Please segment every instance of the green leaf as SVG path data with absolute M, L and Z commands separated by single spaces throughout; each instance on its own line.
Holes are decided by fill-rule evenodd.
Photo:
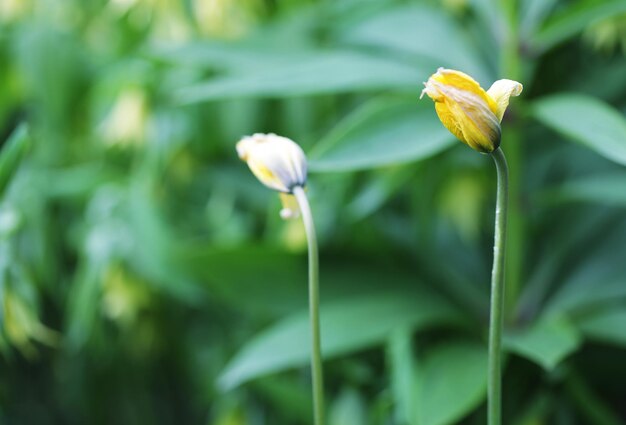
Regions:
M 68 296 L 67 329 L 65 342 L 70 349 L 78 351 L 89 339 L 94 333 L 94 327 L 100 312 L 99 302 L 101 293 L 101 286 L 98 276 L 103 272 L 92 264 L 87 265 L 78 272 Z
M 614 344 L 626 348 L 626 309 L 622 308 L 620 309 L 602 310 L 599 313 L 584 317 L 577 323 L 584 334 L 590 338 Z
M 547 126 L 569 138 L 590 148 L 606 158 L 622 165 L 626 165 L 626 119 L 610 106 L 592 97 L 575 94 L 560 94 L 538 100 L 532 110 L 534 117 Z
M 545 25 L 531 37 L 530 42 L 532 47 L 540 51 L 544 51 L 564 41 L 580 32 L 591 24 L 599 20 L 617 15 L 621 13 L 626 13 L 626 3 L 622 0 L 589 0 L 580 2 L 575 5 L 568 8 L 562 13 L 547 21 Z
M 0 152 L 0 196 L 3 196 L 6 189 L 19 166 L 23 157 L 30 146 L 30 138 L 28 132 L 28 128 L 26 124 L 21 124 L 11 135 Z
M 445 425 L 454 423 L 475 408 L 485 397 L 487 386 L 487 353 L 484 347 L 472 343 L 458 342 L 441 345 L 430 351 L 422 363 L 413 357 L 411 345 L 411 335 L 405 329 L 393 333 L 389 342 L 389 359 L 391 370 L 392 388 L 397 410 L 396 422 L 414 425 Z
M 383 293 L 364 293 L 323 305 L 321 309 L 321 328 L 323 357 L 328 359 L 378 345 L 386 340 L 390 332 L 400 327 L 409 327 L 415 329 L 455 320 L 457 315 L 450 305 L 441 298 L 432 293 L 426 291 L 408 294 L 403 291 L 389 290 Z M 228 365 L 219 379 L 219 385 L 225 389 L 229 389 L 254 378 L 283 370 L 308 364 L 310 351 L 308 312 L 302 312 L 283 319 L 258 335 L 245 346 L 241 350 Z
M 588 310 L 621 300 L 626 299 L 626 265 L 623 261 L 623 242 L 626 229 L 613 225 L 610 232 L 601 236 L 603 245 L 599 246 L 597 244 L 586 247 L 587 251 L 593 252 L 594 256 L 586 258 L 579 267 L 574 269 L 559 289 L 550 299 L 544 310 L 552 314 L 561 314 L 565 312 L 571 315 L 576 315 Z
M 541 25 L 554 7 L 558 0 L 525 0 L 521 2 L 520 15 L 520 34 L 527 38 Z
M 505 345 L 509 350 L 518 354 L 538 364 L 547 370 L 551 370 L 557 365 L 566 357 L 577 349 L 581 343 L 581 339 L 580 335 L 576 329 L 566 318 L 559 316 L 552 316 L 540 319 L 532 325 L 526 330 L 508 335 L 505 339 Z
M 255 67 L 246 67 L 245 71 L 213 78 L 208 81 L 195 84 L 179 90 L 176 94 L 177 101 L 183 104 L 189 104 L 229 98 L 285 97 L 343 92 L 370 91 L 385 89 L 405 89 L 418 86 L 427 70 L 419 71 L 416 67 L 390 60 L 350 51 L 321 51 L 302 54 L 295 58 L 291 54 L 283 60 L 277 60 L 273 66 Z
M 416 423 L 420 425 L 446 425 L 455 423 L 464 416 L 479 405 L 485 398 L 487 387 L 487 352 L 485 347 L 476 344 L 457 342 L 439 346 L 429 353 L 421 366 L 421 378 L 417 376 L 419 388 L 419 398 L 417 402 L 419 419 Z
M 604 396 L 597 393 L 592 386 L 575 371 L 570 371 L 566 379 L 564 387 L 565 392 L 572 400 L 573 404 L 576 408 L 578 417 L 586 423 L 597 425 L 622 425 L 623 421 L 616 412 L 614 412 L 613 407 L 605 400 Z
M 311 413 L 313 408 L 313 404 L 311 398 L 310 389 L 299 380 L 295 379 L 285 379 L 282 377 L 265 377 L 267 378 L 257 380 L 251 388 L 257 392 L 272 405 L 272 409 L 278 411 L 288 419 L 290 423 L 303 423 L 307 424 L 312 423 Z
M 548 310 L 556 314 L 565 314 L 569 313 L 568 309 L 580 302 L 584 303 L 590 300 L 588 287 L 594 287 L 598 282 L 598 276 L 594 278 L 595 270 L 590 274 L 583 275 L 578 281 L 582 286 L 578 286 L 576 280 L 568 282 L 554 295 L 555 288 L 564 283 L 561 274 L 564 270 L 577 271 L 572 269 L 572 260 L 589 252 L 589 247 L 597 244 L 599 239 L 604 239 L 603 234 L 606 230 L 610 220 L 611 213 L 603 209 L 597 209 L 591 212 L 579 208 L 575 213 L 559 216 L 558 222 L 541 235 L 551 242 L 535 253 L 540 260 L 526 280 L 525 288 L 518 300 L 517 310 L 519 317 L 534 317 L 544 306 L 545 301 L 552 295 L 550 301 L 554 304 Z M 572 290 L 568 292 L 568 285 L 573 283 Z M 568 293 L 574 296 L 569 298 Z
M 166 45 L 154 47 L 148 54 L 154 58 L 183 67 L 195 67 L 234 71 L 242 69 L 270 69 L 277 66 L 284 66 L 307 57 L 307 54 L 300 49 L 287 49 L 248 41 L 236 43 L 211 40 L 203 40 L 202 43 L 189 43 L 181 46 L 177 45 L 170 46 Z
M 391 384 L 391 388 L 395 404 L 395 418 L 397 423 L 414 423 L 419 406 L 416 397 L 417 384 L 416 379 L 416 366 L 412 346 L 412 341 L 410 329 L 398 329 L 393 332 L 389 339 L 387 353 L 390 372 Z
M 346 388 L 340 393 L 338 397 L 331 405 L 329 411 L 329 425 L 365 425 L 368 423 L 367 418 L 366 403 L 361 395 L 355 390 L 350 388 Z
M 205 296 L 204 290 L 188 277 L 186 271 L 177 263 L 176 250 L 180 248 L 161 214 L 157 200 L 153 192 L 155 185 L 150 176 L 146 173 L 135 176 L 128 195 L 130 228 L 132 229 L 134 240 L 142 241 L 142 249 L 135 249 L 132 258 L 134 265 L 141 274 L 149 279 L 151 283 L 174 296 L 191 304 L 201 302 Z
M 376 171 L 366 186 L 358 192 L 346 207 L 346 211 L 353 220 L 360 220 L 370 215 L 381 208 L 393 195 L 404 187 L 410 179 L 415 177 L 414 167 L 406 166 L 401 166 L 382 169 Z
M 213 296 L 241 311 L 284 316 L 306 306 L 306 265 L 304 256 L 265 246 L 248 246 L 244 245 L 228 248 L 220 248 L 198 244 L 190 244 L 177 253 L 181 266 L 191 274 L 207 284 Z M 328 273 L 324 279 L 328 280 Z
M 455 142 L 454 138 L 437 119 L 432 103 L 426 100 L 420 102 L 416 99 L 379 99 L 366 105 L 348 117 L 320 142 L 310 154 L 310 167 L 312 171 L 324 172 L 349 171 L 412 162 L 430 157 L 452 146 Z
M 546 203 L 578 202 L 587 202 L 611 205 L 614 206 L 626 207 L 626 191 L 623 190 L 626 186 L 626 175 L 622 174 L 611 174 L 609 175 L 599 175 L 589 176 L 564 183 L 558 187 L 547 190 L 539 196 Z
M 372 18 L 348 28 L 343 37 L 345 41 L 361 45 L 380 47 L 388 51 L 393 50 L 410 53 L 420 58 L 422 63 L 428 63 L 431 69 L 422 77 L 423 81 L 440 66 L 463 70 L 484 83 L 491 79 L 491 75 L 479 60 L 480 56 L 458 24 L 446 14 L 442 8 L 433 8 L 422 5 L 411 5 L 406 7 L 399 7 L 382 14 L 377 14 Z

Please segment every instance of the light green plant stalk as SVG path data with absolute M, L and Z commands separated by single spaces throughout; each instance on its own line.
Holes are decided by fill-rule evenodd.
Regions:
M 311 335 L 311 359 L 312 385 L 314 412 L 314 425 L 324 425 L 323 373 L 322 368 L 319 303 L 319 279 L 318 250 L 313 218 L 308 200 L 304 190 L 307 178 L 307 166 L 305 154 L 299 146 L 292 140 L 272 133 L 267 134 L 257 133 L 250 136 L 246 136 L 239 141 L 236 147 L 239 158 L 246 162 L 253 173 L 263 184 L 272 189 L 279 191 L 283 207 L 280 214 L 284 219 L 297 217 L 299 209 L 303 220 L 308 242 L 309 276 L 309 300 Z M 298 208 L 293 205 L 295 197 Z
M 499 147 L 491 153 L 497 169 L 497 192 L 494 239 L 494 253 L 491 283 L 491 299 L 490 312 L 488 366 L 488 425 L 501 425 L 501 397 L 502 341 L 504 295 L 504 269 L 506 234 L 508 195 L 508 168 L 504 154 Z
M 508 169 L 504 155 L 500 148 L 501 136 L 501 122 L 511 97 L 520 95 L 523 89 L 522 83 L 508 79 L 501 79 L 494 82 L 486 92 L 473 78 L 463 72 L 451 69 L 439 68 L 426 82 L 422 95 L 427 95 L 435 102 L 437 113 L 443 125 L 461 141 L 478 152 L 492 154 L 497 170 L 497 201 L 495 219 L 494 252 L 491 287 L 491 295 L 489 339 L 488 390 L 488 425 L 501 425 L 501 354 L 504 300 L 504 269 L 507 208 L 508 202 Z
M 299 186 L 295 186 L 292 191 L 298 202 L 307 237 L 308 243 L 309 277 L 309 310 L 311 333 L 311 364 L 314 418 L 314 425 L 324 425 L 323 370 L 322 365 L 319 308 L 319 275 L 318 252 L 317 241 L 313 218 L 308 200 L 303 188 Z

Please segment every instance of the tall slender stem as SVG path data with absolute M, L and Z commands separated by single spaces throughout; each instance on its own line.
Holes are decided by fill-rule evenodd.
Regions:
M 488 425 L 501 425 L 501 360 L 502 356 L 501 349 L 503 321 L 504 291 L 504 268 L 506 233 L 508 194 L 508 168 L 504 154 L 499 147 L 492 154 L 497 170 L 497 192 L 494 239 L 494 253 L 491 283 L 491 295 L 489 337 L 488 390 Z
M 314 414 L 314 425 L 324 425 L 323 375 L 321 349 L 319 306 L 319 275 L 318 252 L 317 241 L 313 218 L 307 197 L 302 187 L 297 186 L 292 190 L 297 200 L 300 208 L 308 242 L 309 278 L 309 310 L 311 333 L 311 367 Z

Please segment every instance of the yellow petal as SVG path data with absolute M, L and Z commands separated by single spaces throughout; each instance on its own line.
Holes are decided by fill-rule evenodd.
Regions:
M 451 98 L 447 98 L 445 103 L 455 121 L 456 126 L 462 135 L 459 139 L 477 151 L 484 153 L 488 153 L 493 151 L 499 146 L 501 137 L 499 121 L 485 103 L 473 101 L 469 98 L 459 102 Z M 453 130 L 452 133 L 458 136 Z
M 444 126 L 460 140 L 479 152 L 491 152 L 499 146 L 500 140 L 500 131 L 499 122 L 493 111 L 496 109 L 496 104 L 479 85 L 476 81 L 462 72 L 440 68 L 437 73 L 430 77 L 426 84 L 423 92 L 434 100 L 437 113 Z
M 497 106 L 495 113 L 499 121 L 501 121 L 505 111 L 509 104 L 509 100 L 511 96 L 516 96 L 520 95 L 523 89 L 522 84 L 516 81 L 505 79 L 495 81 L 486 93 L 493 99 Z
M 518 95 L 521 91 L 521 84 L 510 80 L 500 80 L 487 92 L 470 76 L 462 72 L 454 70 L 440 68 L 428 80 L 422 93 L 427 95 L 434 100 L 437 114 L 446 128 L 459 139 L 474 149 L 484 153 L 492 152 L 499 147 L 501 135 L 500 122 L 510 96 Z
M 438 116 L 444 126 L 454 135 L 460 140 L 467 144 L 459 123 L 456 117 L 452 113 L 448 105 L 445 101 L 435 102 L 435 108 Z
M 482 99 L 495 114 L 497 106 L 490 96 L 488 96 L 484 89 L 470 76 L 460 71 L 442 68 L 439 68 L 437 72 L 430 78 L 446 86 L 455 88 L 461 91 L 474 94 Z

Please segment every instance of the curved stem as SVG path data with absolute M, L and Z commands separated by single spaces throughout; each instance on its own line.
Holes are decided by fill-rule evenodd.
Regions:
M 508 192 L 508 168 L 504 154 L 499 147 L 491 154 L 495 162 L 497 173 L 497 192 L 494 239 L 494 253 L 491 284 L 491 294 L 489 338 L 488 391 L 488 425 L 501 425 L 501 363 L 502 352 L 501 348 L 503 321 L 504 282 L 504 269 Z
M 323 371 L 322 366 L 319 310 L 319 278 L 318 249 L 316 235 L 313 218 L 307 197 L 302 187 L 297 186 L 293 189 L 293 193 L 297 200 L 301 211 L 302 218 L 307 236 L 308 244 L 309 276 L 309 306 L 311 334 L 311 365 L 312 381 L 314 416 L 314 425 L 324 425 Z

